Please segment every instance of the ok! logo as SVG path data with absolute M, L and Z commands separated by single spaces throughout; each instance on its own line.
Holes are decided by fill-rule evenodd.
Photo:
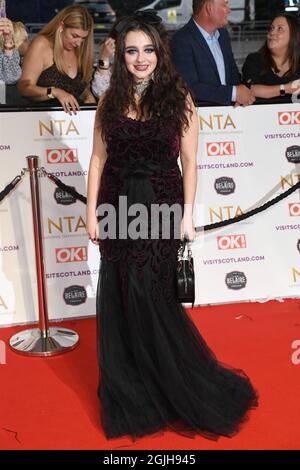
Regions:
M 66 149 L 47 149 L 46 152 L 47 158 L 47 162 L 50 164 L 63 164 L 78 163 L 78 150 L 74 148 L 73 149 L 69 148 L 64 148 Z
M 245 234 L 234 234 L 236 235 L 218 236 L 217 239 L 217 245 L 219 250 L 240 249 L 245 248 L 247 247 Z
M 207 154 L 209 156 L 214 157 L 231 156 L 235 156 L 236 154 L 235 142 L 233 141 L 226 141 L 224 142 L 209 142 L 206 144 Z
M 296 202 L 294 203 L 290 203 L 288 204 L 289 210 L 289 215 L 293 217 L 298 216 L 300 216 L 300 202 Z
M 56 262 L 59 263 L 80 262 L 87 261 L 87 247 L 85 246 L 80 246 L 78 247 L 66 247 L 60 248 L 55 250 L 56 256 Z
M 299 125 L 300 123 L 300 111 L 287 111 L 285 112 L 278 112 L 278 119 L 279 125 Z

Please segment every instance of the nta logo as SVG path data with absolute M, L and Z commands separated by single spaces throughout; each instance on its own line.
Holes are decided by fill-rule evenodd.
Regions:
M 292 270 L 293 282 L 296 283 L 297 283 L 300 277 L 300 273 L 299 269 L 293 267 Z
M 39 120 L 39 135 L 42 136 L 45 134 L 48 136 L 49 134 L 53 136 L 67 136 L 72 133 L 75 133 L 76 135 L 80 135 L 80 134 L 73 120 L 68 121 L 63 119 L 55 120 L 52 119 L 47 123 Z
M 246 236 L 243 234 L 235 234 L 237 235 L 217 236 L 217 245 L 219 250 L 240 249 L 245 248 L 247 247 L 246 240 Z
M 217 193 L 223 195 L 228 195 L 234 193 L 236 186 L 234 181 L 233 178 L 224 176 L 216 179 L 214 185 L 214 187 Z
M 234 156 L 236 155 L 235 142 L 231 141 L 227 141 L 225 142 L 210 142 L 206 144 L 207 154 L 209 156 L 215 157 L 230 156 Z
M 56 257 L 56 262 L 58 263 L 79 262 L 87 261 L 87 248 L 86 246 L 83 246 L 79 247 L 66 247 L 55 249 Z
M 221 206 L 217 208 L 213 208 L 209 207 L 209 219 L 212 224 L 216 220 L 222 221 L 233 217 L 238 217 L 238 216 L 243 214 L 243 212 L 240 206 L 234 206 L 228 205 L 230 206 Z
M 3 308 L 4 310 L 8 310 L 8 307 L 3 297 L 0 296 L 0 308 Z
M 74 286 L 70 286 L 65 289 L 64 288 L 63 296 L 65 303 L 72 306 L 76 306 L 86 302 L 87 296 L 87 294 L 85 289 L 83 286 L 73 285 Z
M 47 162 L 50 164 L 57 164 L 74 163 L 78 163 L 78 150 L 76 149 L 66 148 L 64 149 L 47 149 L 46 152 L 47 158 Z
M 285 112 L 278 112 L 278 119 L 279 125 L 299 125 L 300 123 L 300 111 L 287 111 Z
M 200 128 L 202 130 L 208 127 L 209 129 L 214 130 L 226 130 L 227 128 L 236 129 L 236 126 L 233 120 L 229 114 L 225 115 L 221 114 L 210 114 L 209 116 L 204 118 L 202 115 L 199 116 Z
M 52 234 L 54 229 L 62 234 L 67 232 L 68 233 L 75 233 L 79 231 L 79 229 L 81 229 L 85 231 L 86 227 L 85 223 L 82 217 L 81 216 L 77 217 L 73 216 L 65 216 L 63 217 L 59 217 L 57 221 L 51 220 L 53 219 L 48 218 L 48 234 Z
M 288 204 L 289 208 L 289 215 L 292 216 L 300 216 L 300 202 L 295 202 L 297 203 L 290 203 Z
M 227 274 L 226 275 L 225 281 L 228 288 L 229 289 L 235 290 L 239 290 L 246 287 L 247 279 L 244 273 L 238 271 L 234 271 Z

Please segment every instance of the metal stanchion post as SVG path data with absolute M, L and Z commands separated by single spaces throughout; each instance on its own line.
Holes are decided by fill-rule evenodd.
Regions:
M 43 243 L 42 224 L 40 206 L 40 194 L 38 172 L 38 156 L 28 156 L 27 161 L 30 177 L 30 181 L 33 221 L 36 266 L 38 293 L 39 323 L 39 328 L 25 330 L 14 335 L 10 340 L 10 346 L 14 351 L 25 355 L 44 356 L 56 355 L 71 350 L 78 344 L 79 336 L 75 331 L 65 328 L 49 327 L 48 322 L 47 294 L 46 287 L 43 248 Z

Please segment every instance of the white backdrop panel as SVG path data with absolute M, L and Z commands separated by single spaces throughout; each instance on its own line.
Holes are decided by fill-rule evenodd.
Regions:
M 296 105 L 253 106 L 246 108 L 199 108 L 198 182 L 195 213 L 195 225 L 202 225 L 224 220 L 259 205 L 287 189 L 299 180 L 300 107 Z M 196 273 L 196 304 L 210 304 L 300 296 L 300 206 L 299 191 L 265 212 L 243 222 L 200 234 L 193 245 Z M 62 192 L 46 178 L 42 176 L 41 181 L 45 259 L 50 320 L 95 315 L 95 299 L 99 266 L 98 248 L 88 242 L 85 230 L 85 205 Z M 39 156 L 40 164 L 86 196 L 87 171 L 91 152 L 94 111 L 83 111 L 72 117 L 56 112 L 0 113 L 0 153 L 2 168 L 0 183 L 0 190 L 26 165 L 25 156 L 34 154 Z M 37 320 L 37 294 L 29 185 L 29 178 L 27 173 L 21 184 L 0 204 L 0 325 L 27 323 Z

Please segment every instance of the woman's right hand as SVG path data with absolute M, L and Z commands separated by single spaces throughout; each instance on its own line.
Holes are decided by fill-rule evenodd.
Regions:
M 62 89 L 56 87 L 52 89 L 52 93 L 55 98 L 60 102 L 65 112 L 71 115 L 72 115 L 72 111 L 76 116 L 77 113 L 80 109 L 78 102 L 75 97 L 71 94 Z
M 99 225 L 96 214 L 92 214 L 94 215 L 87 215 L 86 230 L 90 240 L 91 240 L 93 244 L 98 245 L 100 244 L 99 231 Z
M 180 233 L 181 239 L 182 241 L 185 237 L 186 238 L 190 241 L 194 241 L 195 237 L 196 234 L 192 216 L 190 215 L 183 215 L 183 217 L 181 223 Z

